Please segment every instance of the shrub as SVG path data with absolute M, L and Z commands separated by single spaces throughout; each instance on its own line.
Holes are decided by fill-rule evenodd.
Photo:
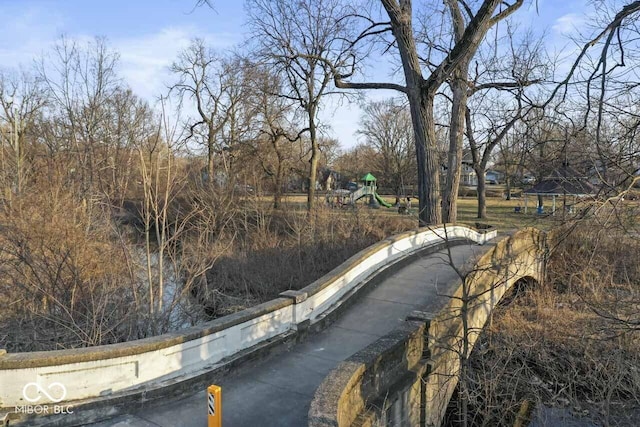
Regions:
M 0 346 L 12 352 L 40 350 L 97 345 L 125 340 L 136 336 L 136 311 L 130 309 L 136 298 L 125 253 L 116 241 L 103 212 L 78 203 L 60 192 L 53 191 L 26 195 L 13 201 L 11 205 L 0 210 L 0 303 L 3 309 L 0 313 Z
M 346 213 L 320 209 L 308 216 L 302 212 L 269 212 L 257 211 L 245 217 L 243 228 L 247 231 L 234 243 L 234 249 L 217 260 L 206 276 L 206 291 L 201 289 L 199 294 L 207 306 L 210 315 L 219 316 L 277 297 L 280 292 L 304 287 L 328 272 L 362 249 L 388 236 L 414 227 L 415 222 L 408 218 L 365 215 L 357 211 Z
M 493 322 L 486 327 L 471 356 L 471 376 L 468 380 L 472 390 L 471 403 L 475 410 L 474 425 L 513 425 L 525 402 L 564 407 L 578 415 L 588 415 L 590 419 L 605 425 L 633 425 L 633 413 L 640 408 L 640 324 L 637 313 L 640 308 L 640 243 L 634 233 L 619 227 L 603 228 L 602 224 L 583 223 L 558 232 L 558 245 L 550 257 L 545 285 L 530 288 L 510 305 L 497 307 L 493 314 Z

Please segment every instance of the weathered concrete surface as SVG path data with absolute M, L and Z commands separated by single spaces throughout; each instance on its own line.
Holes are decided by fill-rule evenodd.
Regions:
M 547 250 L 545 233 L 530 228 L 521 230 L 508 238 L 503 239 L 478 259 L 476 265 L 462 269 L 458 288 L 439 306 L 428 305 L 421 311 L 413 312 L 402 325 L 343 362 L 326 377 L 318 389 L 310 407 L 308 425 L 315 427 L 354 427 L 377 426 L 412 427 L 417 425 L 435 427 L 441 424 L 448 403 L 460 376 L 461 359 L 467 357 L 493 309 L 510 287 L 520 280 L 540 282 L 543 277 Z
M 468 357 L 493 309 L 500 301 L 505 293 L 518 281 L 524 279 L 539 283 L 543 282 L 547 250 L 547 234 L 535 228 L 524 228 L 498 242 L 479 259 L 462 286 L 457 289 L 454 295 L 430 322 L 429 328 L 430 372 L 426 380 L 426 426 L 439 426 L 445 414 L 447 406 L 456 386 L 460 371 L 460 357 Z M 466 341 L 467 347 L 466 355 L 463 349 Z M 462 318 L 466 317 L 466 329 Z
M 337 364 L 400 326 L 408 315 L 415 310 L 441 306 L 447 299 L 446 295 L 454 291 L 460 280 L 456 273 L 450 266 L 446 249 L 413 261 L 391 274 L 374 289 L 361 298 L 323 332 L 308 337 L 306 341 L 294 346 L 286 352 L 270 356 L 219 382 L 223 389 L 223 422 L 225 427 L 280 426 L 303 426 L 307 424 L 307 416 L 314 393 L 325 377 Z M 94 425 L 94 427 L 121 426 L 146 427 L 150 426 L 193 427 L 206 425 L 206 397 L 203 390 L 184 398 L 162 403 Z M 474 244 L 464 244 L 450 249 L 455 264 L 460 267 L 488 249 Z

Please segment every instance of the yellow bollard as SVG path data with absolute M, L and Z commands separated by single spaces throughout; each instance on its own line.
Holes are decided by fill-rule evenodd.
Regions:
M 208 427 L 222 427 L 222 408 L 221 391 L 221 387 L 216 385 L 212 385 L 207 388 L 208 412 Z

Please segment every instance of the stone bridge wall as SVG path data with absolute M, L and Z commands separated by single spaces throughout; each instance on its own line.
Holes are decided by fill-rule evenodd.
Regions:
M 414 312 L 400 329 L 394 331 L 348 359 L 331 372 L 316 392 L 309 414 L 309 427 L 343 426 L 439 426 L 444 416 L 447 405 L 457 384 L 465 337 L 470 352 L 493 308 L 507 291 L 520 279 L 530 278 L 540 282 L 545 274 L 546 235 L 538 230 L 528 228 L 502 240 L 479 259 L 470 271 L 462 272 L 461 284 L 447 304 L 437 313 Z M 466 312 L 466 326 L 461 320 Z

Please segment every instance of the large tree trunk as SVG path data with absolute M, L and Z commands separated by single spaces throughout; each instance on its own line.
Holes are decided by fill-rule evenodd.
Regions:
M 446 186 L 445 187 L 442 206 L 442 217 L 444 222 L 449 222 L 454 223 L 457 219 L 457 201 L 461 174 L 463 137 L 465 125 L 465 116 L 467 100 L 467 93 L 468 65 L 465 60 L 453 74 L 452 88 L 453 102 L 452 102 L 448 157 Z
M 458 7 L 451 3 L 453 17 L 456 21 L 457 39 L 456 44 L 447 57 L 433 72 L 427 80 L 423 77 L 412 27 L 412 7 L 410 1 L 381 0 L 382 4 L 390 19 L 391 27 L 401 59 L 406 86 L 380 83 L 366 83 L 360 84 L 339 82 L 339 76 L 336 76 L 336 85 L 341 88 L 364 89 L 390 89 L 399 90 L 406 94 L 410 105 L 415 140 L 418 175 L 419 221 L 420 226 L 442 223 L 442 210 L 440 205 L 439 158 L 436 141 L 433 111 L 433 102 L 437 89 L 457 68 L 466 71 L 466 67 L 460 67 L 461 62 L 466 65 L 477 49 L 489 28 L 496 22 L 507 17 L 521 6 L 524 0 L 518 0 L 503 10 L 497 16 L 492 16 L 501 0 L 485 0 L 466 28 Z
M 482 164 L 474 168 L 478 180 L 477 187 L 477 218 L 482 219 L 487 219 L 486 202 L 486 189 L 484 169 L 484 165 Z
M 317 176 L 317 168 L 319 157 L 318 158 L 319 151 L 316 126 L 315 121 L 315 110 L 309 110 L 309 129 L 311 144 L 310 172 L 309 175 L 309 186 L 307 194 L 307 209 L 312 210 L 315 203 L 315 188 Z
M 467 102 L 468 76 L 469 59 L 473 56 L 476 48 L 471 47 L 458 66 L 452 71 L 450 85 L 452 92 L 452 103 L 449 136 L 449 145 L 447 167 L 447 176 L 442 205 L 443 222 L 457 222 L 457 202 L 460 180 L 462 160 L 462 149 L 465 124 L 465 117 Z M 465 22 L 458 3 L 452 0 L 445 0 L 451 13 L 453 27 L 456 43 L 460 43 L 464 35 L 465 29 Z
M 424 226 L 442 223 L 440 200 L 439 157 L 437 148 L 433 107 L 435 91 L 429 91 L 424 88 L 425 81 L 423 77 L 411 24 L 410 8 L 399 14 L 392 5 L 384 4 L 393 22 L 392 29 L 397 42 L 402 62 L 406 85 L 406 92 L 409 102 L 415 141 L 418 177 L 419 225 Z
M 418 177 L 419 221 L 420 226 L 434 225 L 442 222 L 440 202 L 439 159 L 435 133 L 435 125 L 433 117 L 433 97 L 417 89 L 409 93 L 416 150 Z M 411 100 L 411 96 L 418 96 L 419 100 Z M 416 95 L 412 92 L 419 92 Z

